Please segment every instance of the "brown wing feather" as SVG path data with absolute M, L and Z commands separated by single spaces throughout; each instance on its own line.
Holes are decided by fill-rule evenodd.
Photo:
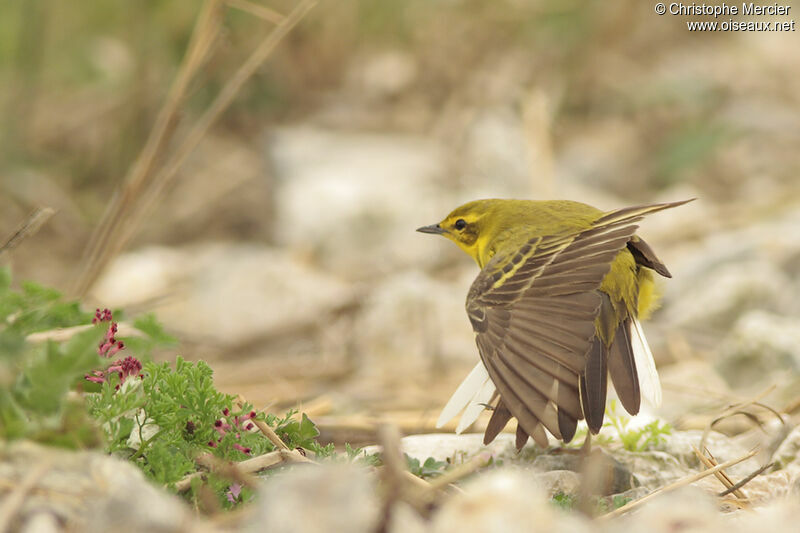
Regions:
M 474 330 L 481 358 L 498 390 L 501 399 L 485 434 L 485 442 L 490 442 L 512 416 L 518 419 L 522 431 L 540 441 L 545 427 L 558 438 L 572 439 L 577 421 L 589 411 L 593 420 L 592 429 L 597 429 L 596 420 L 602 425 L 602 411 L 605 401 L 605 358 L 601 355 L 589 371 L 593 394 L 590 404 L 582 403 L 582 393 L 586 391 L 587 359 L 595 336 L 594 323 L 601 301 L 598 288 L 616 255 L 625 247 L 637 228 L 635 224 L 643 215 L 686 202 L 621 209 L 602 216 L 592 228 L 576 234 L 534 237 L 512 257 L 496 257 L 486 265 L 473 284 L 467 297 L 467 311 Z
M 618 325 L 614 338 L 608 354 L 608 372 L 621 403 L 628 413 L 634 415 L 639 412 L 641 399 L 638 374 L 631 344 L 631 320 L 629 316 Z
M 607 355 L 605 346 L 600 337 L 595 336 L 588 351 L 586 366 L 580 382 L 580 391 L 583 410 L 589 429 L 596 435 L 602 427 L 606 400 L 608 371 L 606 365 Z

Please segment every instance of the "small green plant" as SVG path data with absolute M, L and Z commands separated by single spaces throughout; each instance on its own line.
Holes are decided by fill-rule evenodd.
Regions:
M 670 435 L 672 431 L 671 425 L 655 420 L 640 428 L 630 428 L 631 419 L 618 411 L 618 401 L 612 399 L 606 412 L 606 421 L 603 426 L 615 429 L 618 437 L 623 446 L 627 450 L 636 452 L 646 450 L 657 446 L 665 442 L 665 436 Z
M 574 508 L 576 501 L 576 496 L 572 494 L 567 494 L 561 491 L 554 494 L 551 499 L 551 503 L 557 507 L 563 510 L 571 510 Z
M 96 342 L 96 332 L 85 331 L 60 344 L 52 341 L 33 343 L 27 340 L 29 334 L 87 323 L 91 315 L 82 312 L 77 304 L 63 301 L 58 292 L 27 281 L 17 291 L 11 287 L 11 275 L 7 269 L 0 268 L 0 439 L 9 440 L 25 438 L 55 445 L 77 448 L 96 445 L 99 436 L 90 422 L 80 401 L 69 399 L 67 392 L 82 379 L 84 373 L 99 363 L 99 358 L 93 346 Z
M 597 514 L 604 514 L 623 506 L 633 499 L 618 494 L 611 497 L 600 497 L 592 499 L 594 509 Z M 577 496 L 573 494 L 569 494 L 559 491 L 552 496 L 551 503 L 560 509 L 566 511 L 574 510 L 577 503 Z
M 437 461 L 434 457 L 429 457 L 422 463 L 417 459 L 412 457 L 407 454 L 404 454 L 406 458 L 408 468 L 411 473 L 420 478 L 427 479 L 441 475 L 443 472 L 449 465 L 446 461 Z
M 200 453 L 210 453 L 223 460 L 234 462 L 274 450 L 274 444 L 255 428 L 255 420 L 267 423 L 290 448 L 308 450 L 317 460 L 335 456 L 334 446 L 317 443 L 318 429 L 306 415 L 291 411 L 282 416 L 258 413 L 249 405 L 240 405 L 234 396 L 217 391 L 213 384 L 213 370 L 204 362 L 189 362 L 178 356 L 174 364 L 148 362 L 151 351 L 174 342 L 151 315 L 135 319 L 133 325 L 142 335 L 118 340 L 118 325 L 109 309 L 95 311 L 94 316 L 81 310 L 76 302 L 65 302 L 58 292 L 27 281 L 18 290 L 12 289 L 10 272 L 0 268 L 0 440 L 28 439 L 50 444 L 79 448 L 98 447 L 134 463 L 152 480 L 169 486 L 198 469 L 195 459 Z M 226 509 L 252 498 L 250 490 L 211 472 L 205 479 Z M 30 342 L 29 334 L 82 325 L 67 341 Z M 377 458 L 346 446 L 348 460 L 374 462 Z M 200 486 L 199 479 L 186 494 L 193 499 Z
M 349 443 L 345 443 L 345 456 L 348 461 L 353 462 L 358 462 L 366 466 L 376 467 L 381 465 L 382 461 L 379 453 L 368 454 L 363 448 L 353 448 Z

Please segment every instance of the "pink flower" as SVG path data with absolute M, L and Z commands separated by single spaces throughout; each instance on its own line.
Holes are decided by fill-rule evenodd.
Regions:
M 105 321 L 112 321 L 113 317 L 111 311 L 107 308 L 102 311 L 98 308 L 97 308 L 94 316 L 91 323 L 96 324 Z
M 242 485 L 238 483 L 233 483 L 229 488 L 227 494 L 226 493 L 227 498 L 230 503 L 235 503 L 239 498 L 242 489 Z
M 248 447 L 244 447 L 237 443 L 235 443 L 231 446 L 235 449 L 240 451 L 245 454 L 249 455 L 251 451 L 252 450 Z
M 107 380 L 104 372 L 99 370 L 95 370 L 90 374 L 86 374 L 85 377 L 86 380 L 97 383 L 103 383 Z

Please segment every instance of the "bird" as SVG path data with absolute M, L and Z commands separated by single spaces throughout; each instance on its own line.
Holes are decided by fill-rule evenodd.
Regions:
M 587 442 L 603 425 L 609 375 L 624 409 L 633 416 L 639 412 L 642 396 L 656 407 L 661 404 L 661 388 L 656 366 L 640 323 L 657 306 L 658 296 L 653 274 L 671 278 L 671 273 L 636 231 L 643 216 L 688 203 L 692 200 L 649 204 L 604 211 L 584 203 L 566 200 L 483 199 L 459 206 L 438 223 L 417 228 L 419 232 L 444 236 L 455 243 L 476 261 L 481 270 L 468 291 L 465 308 L 475 334 L 480 360 L 458 387 L 442 411 L 436 426 L 440 428 L 463 411 L 456 430 L 459 434 L 472 424 L 485 408 L 493 411 L 484 433 L 484 444 L 490 444 L 513 417 L 517 421 L 516 446 L 520 450 L 531 437 L 542 448 L 549 446 L 548 432 L 566 444 L 574 438 L 579 420 L 587 420 Z

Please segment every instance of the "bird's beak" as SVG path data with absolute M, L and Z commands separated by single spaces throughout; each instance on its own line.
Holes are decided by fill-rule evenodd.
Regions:
M 417 229 L 416 231 L 424 233 L 435 234 L 442 234 L 447 231 L 441 228 L 439 224 L 434 224 L 432 225 L 424 226 Z

